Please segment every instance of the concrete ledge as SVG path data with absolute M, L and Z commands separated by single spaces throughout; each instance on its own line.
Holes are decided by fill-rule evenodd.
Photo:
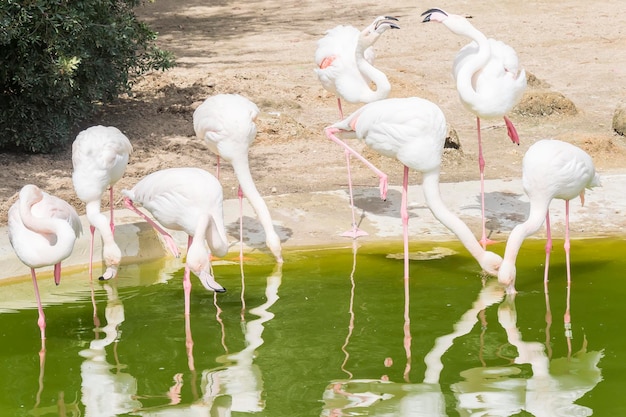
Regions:
M 323 245 L 343 245 L 350 240 L 339 235 L 350 228 L 351 220 L 347 189 L 338 191 L 265 196 L 266 200 L 286 252 L 293 248 Z M 626 174 L 602 175 L 602 187 L 588 191 L 584 208 L 577 200 L 571 203 L 570 223 L 572 238 L 626 235 L 626 196 Z M 358 239 L 363 242 L 402 241 L 402 227 L 399 214 L 401 189 L 393 185 L 389 190 L 387 201 L 380 201 L 377 187 L 355 189 L 355 205 L 360 221 L 360 228 L 368 232 L 367 236 Z M 485 182 L 487 225 L 493 239 L 504 242 L 513 227 L 526 219 L 529 205 L 519 180 L 490 180 Z M 123 265 L 170 257 L 159 236 L 150 226 L 130 210 L 120 209 L 115 211 L 116 239 L 123 253 Z M 440 187 L 444 201 L 478 236 L 480 229 L 479 181 L 469 181 L 460 183 L 442 183 Z M 411 240 L 432 241 L 453 240 L 457 238 L 436 220 L 425 204 L 421 186 L 411 186 L 409 191 L 410 231 Z M 9 243 L 6 225 L 0 229 L 0 280 L 30 276 L 29 269 L 20 262 Z M 266 253 L 264 232 L 251 207 L 244 198 L 243 211 L 245 252 L 259 251 Z M 233 199 L 224 201 L 225 224 L 232 243 L 231 251 L 237 254 L 239 250 L 239 200 Z M 73 254 L 63 262 L 64 269 L 88 265 L 90 235 L 88 222 L 83 215 L 82 220 L 85 233 L 77 241 Z M 557 199 L 551 205 L 551 218 L 556 239 L 562 239 L 564 204 Z M 98 274 L 102 268 L 101 240 L 96 232 L 94 252 L 94 274 Z M 184 255 L 188 238 L 181 232 L 171 232 Z M 544 230 L 532 237 L 544 238 Z M 41 268 L 42 273 L 52 268 Z

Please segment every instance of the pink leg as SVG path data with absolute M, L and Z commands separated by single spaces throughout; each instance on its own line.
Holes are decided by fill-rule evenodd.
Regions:
M 409 217 L 408 212 L 408 184 L 409 168 L 405 165 L 404 172 L 402 193 L 401 206 L 401 216 L 403 228 L 404 259 L 404 276 L 405 280 L 409 278 L 409 255 L 408 232 L 408 221 Z
M 409 218 L 408 211 L 408 184 L 409 168 L 405 165 L 404 170 L 401 207 L 401 215 L 403 226 L 404 260 L 404 287 L 405 303 L 404 307 L 403 344 L 405 351 L 407 360 L 403 375 L 406 382 L 409 382 L 409 376 L 411 368 L 411 346 L 412 340 L 410 328 L 410 324 L 409 305 L 410 301 L 409 286 L 409 256 L 408 233 L 408 222 Z
M 173 255 L 178 258 L 180 255 L 176 244 L 170 234 L 168 233 L 155 222 L 150 218 L 134 206 L 133 202 L 127 197 L 125 197 L 124 202 L 125 206 L 136 213 L 150 224 L 157 232 L 161 234 L 165 241 L 168 248 Z
M 347 150 L 345 150 L 347 168 L 348 170 L 348 183 L 349 189 L 350 205 L 352 213 L 352 230 L 342 233 L 341 236 L 348 237 L 355 239 L 359 237 L 368 235 L 368 233 L 359 229 L 356 220 L 355 213 L 355 209 L 353 197 L 353 191 L 351 175 L 350 158 L 350 152 Z
M 495 242 L 487 238 L 486 229 L 485 209 L 484 188 L 484 171 L 485 163 L 483 155 L 480 122 L 480 118 L 478 117 L 476 118 L 477 126 L 478 146 L 479 160 L 480 182 L 481 202 L 482 235 L 480 242 L 484 249 L 490 244 L 495 243 Z
M 544 291 L 547 295 L 548 291 L 548 276 L 550 256 L 551 251 L 552 247 L 551 230 L 549 214 L 549 210 L 546 215 L 546 232 L 547 238 L 545 248 L 546 257 L 545 261 L 544 278 Z
M 566 310 L 564 316 L 565 330 L 565 334 L 568 340 L 568 345 L 571 351 L 571 340 L 572 336 L 571 323 L 570 302 L 571 282 L 570 255 L 570 247 L 569 224 L 569 200 L 566 200 L 565 203 L 566 207 L 565 220 L 565 241 L 564 246 L 566 257 L 567 288 Z
M 185 323 L 186 345 L 186 351 L 188 359 L 188 366 L 191 372 L 195 371 L 195 366 L 193 354 L 193 347 L 194 343 L 192 337 L 191 329 L 190 324 L 190 315 L 186 313 L 185 318 Z
M 519 145 L 519 137 L 517 132 L 516 129 L 511 121 L 505 116 L 504 115 L 504 120 L 507 127 L 507 133 L 509 137 L 512 141 L 515 144 Z
M 31 275 L 34 287 L 34 290 L 37 302 L 38 308 L 38 325 L 40 329 L 42 342 L 42 351 L 45 351 L 44 343 L 45 337 L 45 330 L 46 324 L 45 317 L 40 297 L 35 270 L 34 268 L 31 268 Z
M 185 268 L 184 273 L 183 282 L 185 309 L 185 317 L 189 316 L 190 312 L 190 295 L 191 289 L 190 270 L 185 262 Z M 187 251 L 191 245 L 193 240 L 193 236 L 188 236 L 188 246 Z
M 382 200 L 386 200 L 387 191 L 388 183 L 387 175 L 381 171 L 365 158 L 360 154 L 353 149 L 344 142 L 335 136 L 335 133 L 339 132 L 341 129 L 331 128 L 326 128 L 325 131 L 327 138 L 333 141 L 341 146 L 350 153 L 356 157 L 360 160 L 367 166 L 374 171 L 380 180 L 379 185 L 381 197 Z
M 546 313 L 545 317 L 546 325 L 545 331 L 546 337 L 545 342 L 546 350 L 549 360 L 552 356 L 552 350 L 550 338 L 551 338 L 550 333 L 551 326 L 552 322 L 552 316 L 548 292 L 546 290 L 545 295 Z
M 114 208 L 113 191 L 113 187 L 111 186 L 109 187 L 110 199 L 109 203 L 110 205 L 110 228 L 112 233 L 114 234 L 115 227 L 114 222 Z
M 343 120 L 343 112 L 342 107 L 341 100 L 338 96 L 337 101 L 338 107 L 340 120 Z
M 90 281 L 93 281 L 93 262 L 94 242 L 95 226 L 90 226 L 90 236 L 91 234 L 90 241 L 89 264 L 89 273 Z
M 240 212 L 240 245 L 240 262 L 243 262 L 244 257 L 243 252 L 243 192 L 240 186 L 238 188 L 238 193 Z

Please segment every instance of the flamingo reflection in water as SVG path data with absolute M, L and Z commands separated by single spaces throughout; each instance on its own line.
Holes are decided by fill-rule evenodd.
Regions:
M 82 393 L 81 400 L 85 408 L 85 416 L 112 416 L 132 412 L 138 409 L 143 405 L 137 400 L 137 379 L 128 373 L 121 372 L 124 366 L 120 363 L 117 353 L 117 347 L 120 335 L 120 325 L 125 321 L 124 307 L 118 295 L 116 280 L 112 280 L 103 285 L 107 295 L 107 302 L 105 310 L 106 325 L 96 330 L 96 334 L 103 333 L 104 337 L 95 339 L 90 342 L 88 349 L 82 350 L 79 354 L 85 359 L 81 365 L 81 389 Z M 114 365 L 107 361 L 107 351 L 111 346 L 115 361 Z
M 521 333 L 517 327 L 517 314 L 515 306 L 515 294 L 507 294 L 505 299 L 498 309 L 498 320 L 506 333 L 508 342 L 517 349 L 517 355 L 512 362 L 517 365 L 530 364 L 532 375 L 527 378 L 520 377 L 522 369 L 516 366 L 488 367 L 470 369 L 461 373 L 465 381 L 454 384 L 452 388 L 458 400 L 458 409 L 462 417 L 476 414 L 505 416 L 518 415 L 523 410 L 536 417 L 585 416 L 592 415 L 593 411 L 587 407 L 573 403 L 591 390 L 603 379 L 598 364 L 603 355 L 603 351 L 587 351 L 587 342 L 585 337 L 581 350 L 572 355 L 568 345 L 568 357 L 553 359 L 547 355 L 543 343 L 523 341 Z M 547 322 L 551 320 L 549 300 L 546 296 Z
M 410 334 L 406 330 L 410 322 L 407 318 L 408 298 L 405 298 L 405 336 L 404 341 L 407 352 L 407 364 L 404 374 L 404 382 L 400 383 L 392 382 L 382 379 L 335 381 L 328 386 L 324 394 L 325 406 L 321 416 L 328 417 L 346 415 L 366 407 L 370 416 L 414 415 L 434 417 L 447 417 L 444 395 L 439 384 L 440 375 L 443 369 L 442 357 L 452 345 L 455 339 L 469 333 L 479 320 L 480 312 L 502 300 L 505 291 L 493 280 L 483 287 L 471 307 L 454 326 L 453 332 L 437 338 L 433 347 L 424 358 L 426 368 L 423 383 L 410 383 L 408 376 L 410 369 Z M 405 295 L 409 294 L 405 287 Z
M 230 416 L 232 412 L 241 412 L 250 413 L 263 411 L 265 407 L 263 399 L 263 381 L 261 369 L 254 362 L 256 350 L 264 343 L 262 336 L 266 323 L 274 318 L 274 314 L 267 310 L 274 305 L 279 298 L 278 291 L 282 281 L 282 263 L 277 263 L 272 273 L 268 276 L 265 292 L 266 301 L 259 306 L 249 309 L 249 313 L 259 317 L 248 322 L 242 322 L 246 347 L 237 353 L 227 353 L 216 360 L 227 364 L 216 368 L 202 371 L 200 387 L 203 394 L 191 404 L 171 404 L 166 406 L 149 409 L 138 410 L 135 414 L 147 417 L 180 416 Z M 189 365 L 193 364 L 193 351 L 188 349 Z

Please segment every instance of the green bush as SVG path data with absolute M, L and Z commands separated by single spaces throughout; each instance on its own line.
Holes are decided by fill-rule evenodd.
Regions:
M 0 149 L 17 149 L 44 153 L 62 149 L 73 140 L 72 130 L 93 112 L 97 103 L 106 102 L 131 89 L 133 78 L 150 70 L 164 70 L 174 65 L 172 54 L 155 47 L 156 34 L 144 23 L 138 21 L 133 11 L 143 0 L 0 0 Z

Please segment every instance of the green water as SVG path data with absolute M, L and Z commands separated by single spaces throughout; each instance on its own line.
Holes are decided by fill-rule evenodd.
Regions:
M 475 262 L 455 243 L 413 244 L 411 252 L 430 252 L 437 246 L 459 252 L 439 259 L 413 260 L 407 298 L 402 277 L 402 260 L 387 257 L 388 253 L 401 253 L 401 246 L 360 246 L 355 254 L 351 247 L 287 252 L 283 269 L 275 269 L 269 257 L 249 260 L 242 272 L 238 264 L 214 266 L 217 278 L 229 291 L 214 297 L 193 277 L 189 331 L 193 344 L 187 347 L 183 309 L 182 268 L 166 267 L 165 262 L 125 266 L 116 280 L 93 286 L 99 328 L 94 327 L 94 309 L 85 270 L 64 276 L 58 294 L 70 287 L 69 301 L 46 305 L 47 331 L 45 362 L 40 370 L 40 343 L 36 309 L 29 308 L 0 314 L 0 416 L 91 416 L 124 415 L 167 416 L 251 415 L 266 416 L 464 416 L 492 409 L 492 415 L 537 416 L 626 415 L 623 387 L 626 382 L 626 337 L 621 326 L 625 299 L 626 240 L 598 239 L 572 242 L 571 339 L 566 338 L 563 320 L 566 303 L 565 269 L 562 242 L 556 241 L 552 255 L 549 299 L 543 294 L 543 240 L 525 242 L 518 263 L 517 297 L 506 299 L 492 278 L 484 286 Z M 548 307 L 553 321 L 545 321 Z M 492 250 L 503 253 L 503 243 Z M 2 286 L 3 293 L 13 286 Z

